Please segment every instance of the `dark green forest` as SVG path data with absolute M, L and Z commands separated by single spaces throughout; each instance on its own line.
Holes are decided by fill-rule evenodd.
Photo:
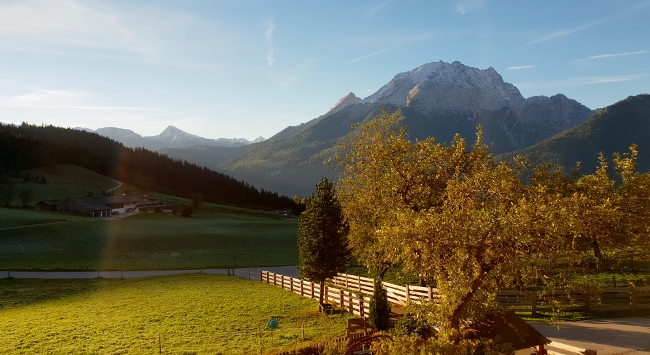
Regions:
M 58 164 L 70 164 L 79 166 L 134 186 L 145 189 L 192 199 L 200 194 L 206 202 L 211 202 L 251 208 L 290 208 L 295 210 L 299 208 L 291 198 L 263 189 L 259 190 L 246 182 L 237 180 L 229 176 L 186 161 L 172 159 L 164 155 L 141 148 L 128 148 L 117 142 L 94 133 L 67 128 L 31 125 L 25 123 L 18 125 L 0 124 L 0 175 L 42 167 L 49 167 Z

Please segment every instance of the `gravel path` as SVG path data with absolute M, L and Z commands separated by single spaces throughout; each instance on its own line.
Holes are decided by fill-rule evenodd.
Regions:
M 102 278 L 140 278 L 158 276 L 201 273 L 226 275 L 232 272 L 232 269 L 195 269 L 191 270 L 159 270 L 137 271 L 55 271 L 51 272 L 37 271 L 0 271 L 0 278 L 35 279 L 89 279 L 101 277 Z M 267 267 L 235 268 L 235 276 L 243 278 L 249 278 L 253 280 L 260 280 L 259 275 L 260 270 L 265 270 L 294 277 L 299 277 L 295 266 L 284 266 L 280 267 Z
M 574 322 L 558 322 L 554 324 L 535 322 L 529 323 L 548 338 L 554 341 L 590 350 L 597 350 L 597 355 L 604 355 L 623 354 L 627 355 L 650 354 L 650 318 L 633 317 L 629 318 L 598 319 Z M 561 350 L 555 350 L 556 354 L 567 354 Z

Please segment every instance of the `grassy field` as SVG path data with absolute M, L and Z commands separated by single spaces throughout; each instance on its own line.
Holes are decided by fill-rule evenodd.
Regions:
M 227 276 L 197 274 L 189 275 L 122 280 L 0 280 L 0 354 L 156 354 L 162 349 L 162 354 L 247 354 L 272 353 L 304 346 L 314 342 L 344 335 L 348 314 L 326 316 L 318 312 L 317 302 L 269 285 Z M 268 330 L 267 323 L 271 316 L 279 320 L 280 328 L 273 332 Z M 301 328 L 304 324 L 305 338 L 303 342 Z
M 17 269 L 128 270 L 194 268 L 221 268 L 232 267 L 234 263 L 237 267 L 295 265 L 297 261 L 296 233 L 298 219 L 281 217 L 271 212 L 256 211 L 217 205 L 208 204 L 190 218 L 156 213 L 143 213 L 123 219 L 103 220 L 73 214 L 16 209 L 0 209 L 0 269 Z
M 17 206 L 22 205 L 22 202 L 18 197 L 19 192 L 24 189 L 29 189 L 33 191 L 33 199 L 27 203 L 32 206 L 42 200 L 51 199 L 64 199 L 70 197 L 82 197 L 90 193 L 101 195 L 103 191 L 116 187 L 117 183 L 111 179 L 83 168 L 71 165 L 58 165 L 53 171 L 43 168 L 28 170 L 31 176 L 40 178 L 41 175 L 45 175 L 47 182 L 46 184 L 35 182 L 24 183 L 22 178 L 13 180 L 16 182 L 15 190 L 16 194 L 10 205 Z M 21 172 L 22 177 L 26 172 Z

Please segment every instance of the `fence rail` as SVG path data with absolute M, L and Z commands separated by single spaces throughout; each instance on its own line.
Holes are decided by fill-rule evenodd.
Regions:
M 552 290 L 546 291 L 504 291 L 497 293 L 497 302 L 503 307 L 526 311 L 533 313 L 558 309 L 565 311 L 601 311 L 650 309 L 650 287 L 623 287 L 621 288 L 606 288 L 592 293 L 581 291 Z M 372 296 L 374 288 L 374 279 L 359 276 L 340 273 L 328 282 L 325 291 L 325 302 L 335 304 L 340 308 L 356 315 L 364 316 L 368 314 L 370 298 L 362 295 Z M 382 286 L 386 289 L 389 302 L 395 305 L 405 305 L 409 303 L 418 303 L 424 300 L 436 301 L 439 296 L 438 289 L 431 287 L 424 287 L 408 285 L 402 286 L 384 282 Z M 264 282 L 280 286 L 291 291 L 313 299 L 319 299 L 320 291 L 320 286 L 311 282 L 265 271 L 260 271 L 260 279 Z
M 352 291 L 326 285 L 323 290 L 325 303 L 329 303 L 344 311 L 363 317 L 369 313 L 370 298 Z M 260 273 L 260 280 L 262 282 L 277 286 L 308 298 L 315 299 L 320 299 L 321 289 L 319 284 L 309 281 L 290 277 L 262 270 Z

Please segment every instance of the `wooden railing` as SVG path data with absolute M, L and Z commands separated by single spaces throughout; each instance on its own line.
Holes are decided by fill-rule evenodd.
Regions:
M 325 303 L 329 303 L 342 310 L 365 318 L 369 312 L 370 297 L 347 290 L 327 285 L 323 289 Z M 262 282 L 277 286 L 298 294 L 304 297 L 308 297 L 312 299 L 319 299 L 321 290 L 319 284 L 305 280 L 299 279 L 277 274 L 267 271 L 260 271 L 260 280 Z
M 421 302 L 422 299 L 429 300 L 435 300 L 438 296 L 437 289 L 432 287 L 424 287 L 408 285 L 402 286 L 386 282 L 382 282 L 383 287 L 387 292 L 387 297 L 390 303 L 398 305 L 405 305 L 410 302 Z M 335 285 L 344 287 L 350 290 L 354 290 L 368 295 L 372 295 L 374 291 L 374 280 L 371 278 L 361 277 L 356 275 L 352 275 L 339 273 L 338 275 L 331 279 L 330 283 Z
M 525 311 L 533 313 L 560 309 L 564 311 L 600 311 L 650 309 L 650 287 L 603 288 L 597 293 L 590 293 L 578 291 L 568 292 L 564 290 L 536 291 L 504 291 L 497 293 L 497 301 L 502 307 Z M 346 310 L 353 309 L 355 314 L 360 315 L 360 308 L 367 315 L 370 298 L 361 295 L 372 296 L 374 287 L 373 279 L 359 276 L 340 273 L 328 282 L 326 288 L 327 302 L 339 305 L 343 304 Z M 410 302 L 417 303 L 423 300 L 430 300 L 434 301 L 439 297 L 438 290 L 432 287 L 424 287 L 407 285 L 403 286 L 383 282 L 383 286 L 386 290 L 389 302 L 395 305 L 405 305 Z M 320 294 L 320 285 L 307 281 L 267 272 L 261 271 L 261 281 L 279 286 L 307 297 L 318 299 Z

